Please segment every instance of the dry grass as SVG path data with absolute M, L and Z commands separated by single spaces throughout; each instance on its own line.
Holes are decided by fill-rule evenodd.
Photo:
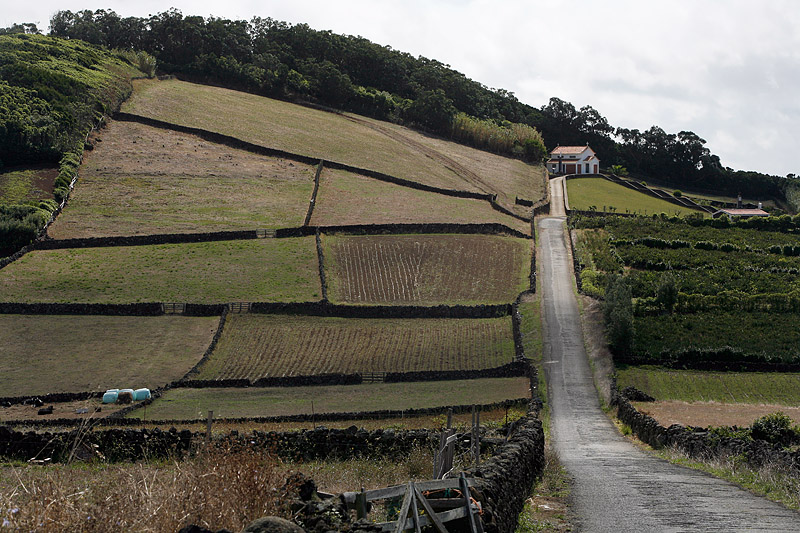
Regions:
M 381 235 L 377 236 L 325 236 L 324 241 L 331 300 L 358 304 L 387 303 L 432 305 L 441 304 L 470 304 L 505 303 L 513 301 L 519 293 L 528 288 L 532 241 L 508 237 L 477 235 Z
M 214 529 L 223 528 L 238 531 L 254 519 L 268 515 L 288 516 L 289 512 L 280 502 L 289 469 L 268 453 L 243 450 L 221 450 L 213 448 L 191 459 L 160 464 L 147 463 L 114 465 L 90 464 L 83 466 L 56 465 L 48 467 L 3 467 L 0 471 L 0 516 L 3 526 L 15 531 L 60 532 L 68 531 L 103 532 L 126 530 L 146 532 L 174 532 L 191 523 Z
M 96 391 L 110 388 L 141 387 L 156 388 L 182 376 L 200 359 L 210 342 L 219 321 L 219 317 L 189 317 L 171 316 L 149 317 L 12 315 L 0 315 L 0 373 L 3 377 L 0 396 L 18 396 L 62 392 Z M 1 409 L 0 417 L 9 418 Z
M 496 367 L 512 362 L 514 354 L 511 318 L 485 319 L 407 319 L 394 320 L 247 314 L 230 316 L 214 353 L 201 369 L 197 379 L 217 379 L 274 377 L 328 373 L 385 372 L 403 372 L 433 370 L 467 370 Z
M 482 200 L 457 198 L 408 188 L 337 170 L 325 169 L 323 174 L 311 225 L 379 224 L 388 223 L 499 223 L 526 234 L 530 235 L 530 224 L 503 214 L 493 209 L 488 202 Z
M 169 302 L 220 303 L 236 301 L 317 301 L 321 294 L 315 241 L 313 237 L 300 238 L 245 240 L 174 244 L 32 251 L 0 271 L 0 293 L 6 301 L 31 302 L 131 303 L 138 302 Z
M 96 135 L 101 140 L 92 152 L 88 152 L 80 171 L 80 178 L 67 208 L 48 231 L 52 238 L 65 238 L 195 232 L 302 226 L 313 186 L 314 167 L 275 158 L 269 158 L 207 142 L 194 136 L 154 128 L 131 122 L 114 122 Z
M 222 88 L 193 84 L 176 80 L 164 81 L 136 81 L 134 96 L 123 105 L 123 110 L 169 122 L 213 131 L 237 137 L 250 142 L 317 158 L 341 162 L 441 187 L 455 189 L 475 189 L 456 173 L 413 147 L 407 146 L 375 130 L 337 114 L 312 109 L 277 100 Z
M 383 383 L 341 386 L 322 386 L 250 388 L 208 388 L 198 389 L 186 388 L 172 389 L 145 409 L 140 409 L 132 412 L 130 417 L 158 420 L 187 419 L 192 420 L 205 418 L 209 410 L 214 411 L 214 416 L 219 418 L 260 417 L 318 413 L 335 413 L 392 410 L 396 411 L 453 405 L 487 404 L 506 400 L 530 397 L 529 378 L 515 377 L 468 380 L 402 383 Z

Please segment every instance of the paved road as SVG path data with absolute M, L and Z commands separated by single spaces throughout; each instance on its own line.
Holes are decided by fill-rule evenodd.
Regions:
M 545 332 L 544 359 L 551 413 L 551 427 L 553 443 L 565 468 L 575 480 L 572 492 L 572 506 L 578 530 L 591 532 L 710 531 L 800 531 L 800 515 L 704 473 L 676 466 L 641 451 L 621 436 L 600 408 L 584 349 L 582 333 L 562 217 L 549 217 L 541 220 L 539 226 L 542 255 L 539 261 L 544 307 Z

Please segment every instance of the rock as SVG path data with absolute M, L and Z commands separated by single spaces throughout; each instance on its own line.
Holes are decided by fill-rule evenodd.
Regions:
M 47 407 L 39 409 L 37 413 L 39 415 L 48 415 L 53 413 L 54 408 L 55 407 L 51 405 Z
M 256 520 L 243 529 L 241 533 L 305 533 L 304 529 L 292 522 L 282 518 L 276 517 L 264 517 Z
M 656 401 L 655 398 L 632 386 L 629 386 L 621 391 L 621 394 L 630 401 L 647 402 L 651 402 Z

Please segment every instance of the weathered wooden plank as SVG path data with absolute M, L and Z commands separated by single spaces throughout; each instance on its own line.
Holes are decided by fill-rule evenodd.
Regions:
M 422 505 L 425 511 L 432 522 L 437 531 L 441 533 L 448 533 L 448 532 L 444 525 L 435 512 L 425 497 L 416 486 L 414 489 L 417 499 Z
M 445 523 L 451 521 L 463 518 L 468 514 L 463 506 L 456 509 L 440 513 L 436 513 L 441 522 Z M 379 526 L 386 532 L 398 531 L 397 526 L 398 522 L 387 522 L 376 524 Z M 431 521 L 428 516 L 422 516 L 419 518 L 420 522 L 420 527 L 425 527 L 431 525 Z M 403 529 L 399 531 L 405 531 L 414 529 L 413 519 L 408 518 Z
M 394 498 L 399 497 L 404 495 L 407 488 L 406 485 L 397 485 L 386 488 L 367 490 L 366 495 L 368 501 Z M 443 480 L 435 480 L 416 483 L 416 486 L 422 491 L 431 491 L 449 489 L 460 489 L 460 479 L 445 479 Z M 349 505 L 355 503 L 356 494 L 361 494 L 358 492 L 343 492 L 345 502 Z M 469 487 L 474 486 L 474 481 L 470 478 L 466 478 Z

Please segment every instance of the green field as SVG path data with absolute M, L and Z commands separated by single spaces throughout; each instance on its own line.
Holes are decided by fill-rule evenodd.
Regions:
M 40 169 L 31 169 L 0 172 L 0 204 L 16 204 L 47 199 L 52 199 L 53 183 L 59 171 L 55 168 L 44 168 Z
M 510 303 L 529 286 L 530 261 L 532 241 L 516 238 L 486 235 L 388 235 L 366 236 L 329 236 L 324 237 L 325 257 L 331 301 L 362 304 L 414 304 L 418 305 Z
M 311 223 L 317 225 L 377 224 L 396 223 L 499 223 L 526 234 L 530 235 L 530 224 L 501 213 L 493 209 L 487 201 L 452 197 L 413 189 L 338 170 L 325 169 L 322 174 L 320 187 Z
M 314 237 L 301 238 L 245 240 L 179 244 L 48 250 L 30 252 L 0 271 L 0 293 L 7 302 L 67 302 L 100 303 L 165 302 L 220 303 L 235 301 L 301 301 L 318 300 L 321 293 Z
M 200 359 L 210 343 L 218 323 L 219 317 L 148 317 L 0 315 L 0 376 L 0 396 L 18 396 L 62 392 L 100 391 L 110 388 L 156 388 L 181 377 Z
M 659 400 L 673 400 L 691 402 L 707 402 L 759 404 L 773 404 L 789 406 L 800 406 L 800 374 L 792 373 L 718 372 L 682 370 L 671 370 L 655 367 L 626 367 L 617 369 L 617 382 L 620 389 L 632 385 Z
M 208 142 L 193 136 L 154 128 L 131 122 L 113 122 L 95 136 L 96 149 L 88 153 L 80 170 L 80 177 L 68 206 L 48 231 L 52 238 L 67 238 L 197 232 L 301 226 L 304 220 L 313 188 L 314 167 L 276 158 L 270 158 Z
M 131 413 L 131 417 L 153 419 L 197 419 L 206 417 L 209 410 L 214 410 L 214 417 L 260 417 L 308 414 L 316 413 L 414 409 L 452 405 L 493 403 L 505 400 L 530 397 L 528 377 L 471 380 L 332 386 L 261 388 L 212 388 L 196 389 L 186 388 L 172 389 L 144 410 L 140 409 Z
M 329 373 L 392 372 L 456 370 L 468 370 L 497 367 L 512 362 L 514 351 L 511 318 L 485 319 L 351 319 L 324 317 L 246 314 L 230 316 L 215 351 L 196 377 L 200 379 L 258 378 Z
M 666 213 L 670 215 L 684 215 L 702 213 L 701 211 L 685 208 L 628 188 L 602 178 L 581 178 L 567 180 L 567 190 L 570 209 L 585 210 L 590 210 L 592 206 L 598 211 L 610 211 L 610 207 L 615 208 L 617 213 L 636 213 L 645 215 L 657 213 Z

